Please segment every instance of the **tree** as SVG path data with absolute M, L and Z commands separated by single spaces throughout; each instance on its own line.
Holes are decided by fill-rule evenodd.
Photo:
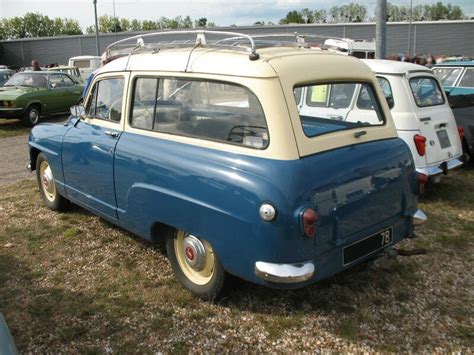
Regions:
M 136 19 L 133 19 L 131 22 L 131 23 L 130 27 L 132 31 L 141 31 L 142 29 L 142 25 L 140 21 Z
M 199 18 L 199 19 L 195 21 L 195 27 L 206 27 L 207 23 L 207 18 Z
M 300 11 L 301 15 L 304 21 L 304 23 L 313 23 L 314 21 L 314 12 L 311 10 L 307 8 L 305 8 Z
M 327 20 L 327 13 L 325 9 L 320 9 L 322 10 L 314 10 L 313 13 L 313 22 L 318 23 L 325 23 Z
M 286 16 L 286 17 L 280 20 L 279 23 L 282 24 L 299 23 L 297 24 L 305 23 L 305 21 L 301 13 L 295 10 L 294 11 L 290 11 Z
M 193 26 L 193 22 L 190 16 L 186 16 L 183 21 L 182 26 L 184 28 L 192 28 Z

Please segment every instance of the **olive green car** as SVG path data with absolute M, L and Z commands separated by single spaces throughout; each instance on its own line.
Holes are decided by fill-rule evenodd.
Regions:
M 6 82 L 4 86 L 0 88 L 0 118 L 11 118 L 20 119 L 24 125 L 32 127 L 38 123 L 41 115 L 45 115 L 69 111 L 70 107 L 79 103 L 81 100 L 83 85 L 79 83 L 68 75 L 64 73 L 51 71 L 27 71 L 17 73 Z

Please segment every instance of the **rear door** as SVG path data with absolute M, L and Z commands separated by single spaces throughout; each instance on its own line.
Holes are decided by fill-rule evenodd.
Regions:
M 451 109 L 443 92 L 440 84 L 434 76 L 424 74 L 422 75 L 414 75 L 408 76 L 408 85 L 415 109 L 415 113 L 420 123 L 420 133 L 427 139 L 426 144 L 426 162 L 428 166 L 436 164 L 440 164 L 445 161 L 458 157 L 462 154 L 462 148 L 456 123 Z

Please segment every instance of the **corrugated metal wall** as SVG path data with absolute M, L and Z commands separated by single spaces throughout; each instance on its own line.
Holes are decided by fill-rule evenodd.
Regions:
M 69 36 L 67 37 L 59 37 L 6 41 L 0 42 L 0 64 L 23 66 L 28 65 L 32 59 L 37 59 L 42 64 L 57 63 L 65 65 L 70 57 L 80 55 L 96 55 L 95 36 Z M 437 55 L 457 55 L 474 56 L 474 21 L 442 21 L 436 22 L 412 23 L 412 42 L 411 47 L 413 52 Z M 323 24 L 301 25 L 272 26 L 233 27 L 219 28 L 223 30 L 237 31 L 245 33 L 262 33 L 295 32 L 372 40 L 375 36 L 375 24 L 371 23 L 357 24 Z M 389 23 L 387 31 L 387 54 L 396 53 L 406 53 L 408 45 L 408 23 Z M 104 51 L 107 45 L 119 39 L 125 38 L 137 33 L 127 32 L 115 34 L 105 34 L 100 36 L 100 52 Z

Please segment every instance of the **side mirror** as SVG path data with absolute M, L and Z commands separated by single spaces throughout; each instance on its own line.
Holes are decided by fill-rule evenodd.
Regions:
M 71 115 L 77 117 L 81 117 L 85 115 L 85 109 L 83 105 L 76 105 L 71 107 L 70 106 L 70 111 Z

